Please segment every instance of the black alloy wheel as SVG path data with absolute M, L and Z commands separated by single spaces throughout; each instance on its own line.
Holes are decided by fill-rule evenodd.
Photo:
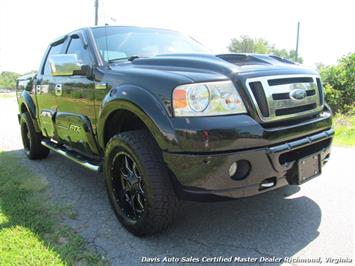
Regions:
M 24 148 L 25 153 L 28 154 L 30 153 L 31 147 L 31 139 L 30 132 L 26 123 L 24 123 L 21 128 L 21 132 L 22 140 Z
M 113 159 L 112 172 L 111 180 L 112 180 L 113 195 L 117 203 L 120 207 L 123 213 L 130 219 L 137 221 L 144 213 L 145 198 L 144 193 L 144 188 L 142 177 L 138 168 L 137 164 L 127 153 L 123 152 L 118 152 Z
M 168 170 L 162 157 L 162 152 L 150 133 L 145 130 L 136 130 L 119 133 L 113 136 L 108 142 L 105 149 L 104 168 L 107 192 L 112 207 L 117 217 L 121 223 L 127 230 L 135 235 L 140 236 L 152 235 L 164 230 L 174 221 L 179 205 L 179 201 L 175 193 Z

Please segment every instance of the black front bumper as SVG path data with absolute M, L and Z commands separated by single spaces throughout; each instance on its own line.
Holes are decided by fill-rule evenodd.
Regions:
M 330 147 L 334 132 L 332 128 L 324 131 L 277 145 L 253 149 L 248 149 L 232 152 L 219 152 L 211 154 L 195 154 L 175 153 L 163 152 L 164 159 L 171 172 L 177 193 L 182 198 L 194 200 L 201 200 L 210 199 L 215 197 L 240 198 L 254 195 L 275 189 L 290 184 L 295 184 L 294 180 L 297 169 L 297 162 L 301 159 L 315 153 L 320 154 L 321 164 L 327 163 L 330 153 Z M 249 162 L 250 170 L 242 180 L 233 180 L 229 174 L 229 169 L 232 163 L 241 160 Z M 262 184 L 271 180 L 275 183 L 266 189 Z

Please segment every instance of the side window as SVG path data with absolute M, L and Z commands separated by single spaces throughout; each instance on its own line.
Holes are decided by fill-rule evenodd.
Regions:
M 63 46 L 64 43 L 61 43 L 51 47 L 47 57 L 46 60 L 43 73 L 45 75 L 51 75 L 51 70 L 48 59 L 51 55 L 56 55 L 61 53 Z
M 83 65 L 90 65 L 91 63 L 90 55 L 88 50 L 84 48 L 83 43 L 79 38 L 72 37 L 67 51 L 67 54 L 76 54 L 78 59 L 79 63 Z

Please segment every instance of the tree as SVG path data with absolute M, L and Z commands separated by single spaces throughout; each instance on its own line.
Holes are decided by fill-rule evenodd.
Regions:
M 5 71 L 0 73 L 0 88 L 13 89 L 15 89 L 16 85 L 16 80 L 20 75 L 20 74 L 13 72 L 9 72 Z
M 293 61 L 295 61 L 296 55 L 296 51 L 294 50 L 287 51 L 286 49 L 278 49 L 274 47 L 272 47 L 269 52 L 271 54 L 276 55 L 283 58 Z M 296 62 L 301 63 L 303 63 L 303 58 L 299 56 L 298 55 Z
M 355 52 L 341 58 L 336 65 L 328 66 L 320 66 L 320 73 L 325 91 L 326 100 L 327 102 L 335 113 L 344 113 L 355 114 Z
M 233 38 L 231 41 L 231 43 L 228 48 L 230 52 L 247 53 L 259 53 L 264 54 L 268 52 L 269 50 L 269 45 L 267 41 L 261 38 L 255 39 L 257 38 L 252 38 L 246 35 L 242 35 L 239 39 Z
M 242 35 L 239 39 L 233 38 L 228 48 L 230 52 L 243 53 L 252 53 L 267 54 L 271 54 L 276 55 L 283 58 L 295 61 L 296 53 L 295 55 L 295 50 L 288 51 L 284 49 L 277 49 L 274 45 L 270 45 L 268 41 L 262 38 L 252 38 L 246 35 Z M 303 59 L 301 57 L 297 57 L 297 62 L 302 63 Z

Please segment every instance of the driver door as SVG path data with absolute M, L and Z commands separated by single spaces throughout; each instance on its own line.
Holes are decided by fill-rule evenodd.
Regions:
M 93 80 L 89 78 L 89 76 L 81 73 L 77 74 L 75 72 L 70 76 L 61 77 L 61 83 L 55 85 L 61 92 L 57 94 L 57 105 L 56 126 L 59 138 L 63 142 L 77 151 L 86 155 L 90 155 L 97 154 L 98 152 L 94 136 L 93 128 L 96 126 L 95 101 L 95 85 Z M 86 46 L 85 48 L 81 34 L 77 33 L 78 34 L 72 34 L 69 40 L 66 54 L 75 54 L 80 65 L 84 65 L 92 67 L 92 56 Z

